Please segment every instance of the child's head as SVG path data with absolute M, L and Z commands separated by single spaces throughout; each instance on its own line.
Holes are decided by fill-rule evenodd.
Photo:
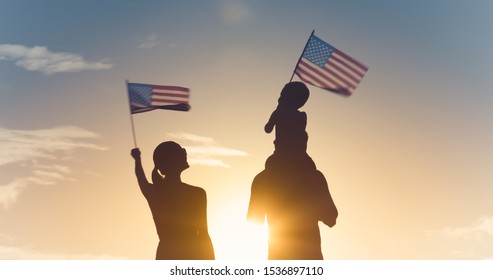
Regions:
M 299 109 L 305 104 L 309 97 L 309 90 L 305 84 L 301 82 L 295 81 L 297 82 L 291 82 L 285 85 L 281 92 L 281 95 L 279 99 L 279 105 L 288 107 L 294 109 Z

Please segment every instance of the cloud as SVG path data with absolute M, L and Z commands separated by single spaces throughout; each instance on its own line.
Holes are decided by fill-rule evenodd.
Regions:
M 484 215 L 468 226 L 462 227 L 448 227 L 436 230 L 425 230 L 424 233 L 428 242 L 442 242 L 446 248 L 448 248 L 450 254 L 460 258 L 487 259 L 493 258 L 493 216 L 488 216 Z
M 32 246 L 21 244 L 22 243 L 17 237 L 0 232 L 0 260 L 120 260 L 129 259 L 126 257 L 107 254 L 78 254 L 59 252 L 50 251 L 37 249 Z
M 489 239 L 493 239 L 493 216 L 490 217 L 486 216 L 482 216 L 469 227 L 458 227 L 454 228 L 448 227 L 438 230 L 429 230 L 425 232 L 429 235 L 438 235 L 445 238 L 450 239 L 458 239 L 475 241 L 482 242 Z
M 34 167 L 41 169 L 49 169 L 57 171 L 57 172 L 66 174 L 71 173 L 71 169 L 69 167 L 55 164 L 53 165 L 37 165 Z
M 28 185 L 51 185 L 56 184 L 54 178 L 50 179 L 39 177 L 28 177 L 24 178 L 18 179 L 9 183 L 5 185 L 0 186 L 0 204 L 7 210 L 12 204 L 16 202 L 19 195 Z
M 26 185 L 28 180 L 24 179 L 25 180 L 17 180 L 2 186 L 0 186 L 0 204 L 4 206 L 4 208 L 9 208 L 13 202 L 14 203 L 17 199 L 18 195 L 23 191 Z
M 0 61 L 3 60 L 14 62 L 16 66 L 32 71 L 39 71 L 47 74 L 51 74 L 63 72 L 78 72 L 84 70 L 106 70 L 112 68 L 112 64 L 101 61 L 99 62 L 94 62 L 86 61 L 80 55 L 62 52 L 55 53 L 48 50 L 47 47 L 42 46 L 28 47 L 22 45 L 12 44 L 0 44 Z
M 16 130 L 0 127 L 0 141 L 2 144 L 2 149 L 0 149 L 0 168 L 10 165 L 17 165 L 18 168 L 25 167 L 29 169 L 24 177 L 16 179 L 6 184 L 0 186 L 0 203 L 4 208 L 8 208 L 17 201 L 19 194 L 31 185 L 52 185 L 61 180 L 66 180 L 75 181 L 70 176 L 72 171 L 68 166 L 62 165 L 59 162 L 69 159 L 74 150 L 79 149 L 104 150 L 107 148 L 88 142 L 99 137 L 96 133 L 74 126 L 60 126 L 48 129 L 30 130 Z M 55 159 L 56 163 L 51 164 Z
M 72 254 L 56 252 L 42 251 L 33 249 L 28 247 L 24 247 L 6 246 L 0 245 L 0 259 L 3 260 L 123 260 L 128 258 L 106 254 L 96 255 L 94 254 Z
M 160 45 L 160 44 L 157 39 L 157 35 L 155 34 L 151 34 L 142 40 L 139 40 L 140 42 L 137 48 L 142 49 L 150 49 Z
M 192 165 L 204 165 L 229 168 L 231 166 L 217 157 L 228 157 L 247 156 L 247 153 L 236 149 L 222 147 L 217 144 L 213 138 L 186 133 L 178 132 L 180 133 L 171 133 L 167 134 L 168 137 L 173 139 L 180 140 L 185 142 L 182 146 L 187 150 L 188 162 Z M 186 143 L 191 141 L 190 145 Z
M 175 132 L 177 133 L 168 133 L 167 136 L 178 140 L 182 140 L 194 142 L 202 144 L 212 145 L 216 143 L 215 142 L 213 138 L 201 136 L 196 135 L 187 133 L 179 132 Z
M 55 158 L 54 153 L 61 152 L 68 152 L 79 148 L 98 150 L 104 150 L 107 148 L 82 140 L 93 139 L 98 137 L 96 133 L 73 126 L 60 126 L 49 129 L 31 130 L 14 130 L 0 127 L 0 142 L 2 142 L 2 149 L 0 149 L 0 166 L 13 163 L 20 162 L 31 161 L 35 159 L 51 159 Z
M 53 180 L 60 180 L 65 179 L 65 175 L 57 172 L 40 170 L 34 170 L 33 173 L 38 176 L 44 178 L 49 178 Z

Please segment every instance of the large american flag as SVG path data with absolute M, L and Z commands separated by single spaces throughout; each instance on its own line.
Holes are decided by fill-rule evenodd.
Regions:
M 130 105 L 132 114 L 144 112 L 156 109 L 163 109 L 183 111 L 188 111 L 190 108 L 189 102 L 190 94 L 190 88 L 175 86 L 157 85 L 137 83 L 127 83 Z
M 358 85 L 366 73 L 369 68 L 340 51 L 316 36 L 312 33 L 296 67 L 295 72 L 301 80 L 318 87 L 334 92 L 350 96 L 356 89 Z

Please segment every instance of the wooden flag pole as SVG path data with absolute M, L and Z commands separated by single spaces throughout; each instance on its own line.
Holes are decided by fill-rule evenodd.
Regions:
M 303 50 L 296 64 L 291 77 L 289 81 L 290 82 L 291 82 L 294 76 L 299 63 L 302 58 L 303 55 L 307 47 L 311 37 L 313 36 L 315 30 L 313 30 L 308 39 L 306 44 L 305 45 Z
M 134 126 L 133 115 L 131 109 L 131 105 L 129 93 L 128 80 L 129 79 L 125 80 L 127 92 L 127 96 L 129 112 L 130 116 L 131 130 L 132 130 L 133 140 L 135 148 L 139 147 L 137 145 L 135 130 Z

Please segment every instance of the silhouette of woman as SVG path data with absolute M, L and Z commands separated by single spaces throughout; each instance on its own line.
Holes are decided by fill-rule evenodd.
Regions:
M 207 203 L 206 192 L 201 188 L 183 183 L 181 179 L 181 173 L 188 167 L 186 150 L 175 142 L 169 141 L 158 145 L 154 151 L 153 158 L 155 167 L 152 172 L 152 184 L 148 182 L 142 166 L 139 148 L 132 149 L 131 154 L 135 161 L 135 173 L 141 190 L 149 205 L 160 241 L 156 253 L 156 259 L 191 260 L 211 260 L 215 258 L 213 246 L 208 232 L 207 217 Z

